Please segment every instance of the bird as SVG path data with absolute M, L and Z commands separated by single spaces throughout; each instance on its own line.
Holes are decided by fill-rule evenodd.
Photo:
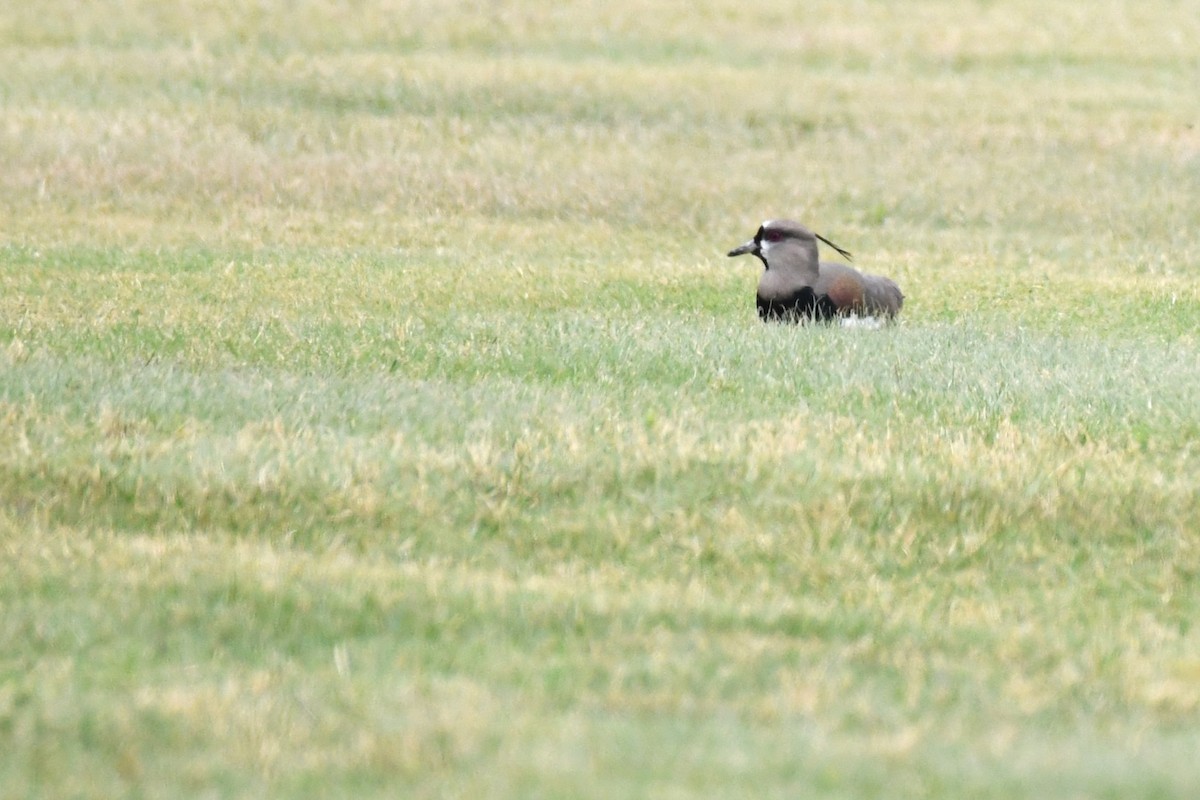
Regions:
M 884 321 L 892 321 L 902 308 L 904 296 L 896 283 L 887 277 L 860 272 L 847 264 L 818 261 L 818 240 L 831 247 L 849 261 L 852 254 L 797 222 L 785 218 L 764 221 L 753 238 L 729 252 L 728 257 L 752 254 L 761 260 L 765 268 L 757 288 L 757 308 L 759 317 L 765 322 L 827 322 L 854 317 L 871 317 Z

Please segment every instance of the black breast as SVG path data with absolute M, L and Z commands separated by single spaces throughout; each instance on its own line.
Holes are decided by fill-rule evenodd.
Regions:
M 826 295 L 816 295 L 812 288 L 806 286 L 792 294 L 782 298 L 766 299 L 761 296 L 757 297 L 758 314 L 763 321 L 789 322 L 816 321 L 828 321 L 837 315 L 837 308 Z

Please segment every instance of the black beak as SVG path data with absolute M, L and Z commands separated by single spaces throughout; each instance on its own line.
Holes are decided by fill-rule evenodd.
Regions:
M 733 257 L 751 253 L 757 256 L 760 255 L 760 251 L 759 244 L 757 240 L 752 239 L 730 251 L 726 256 Z

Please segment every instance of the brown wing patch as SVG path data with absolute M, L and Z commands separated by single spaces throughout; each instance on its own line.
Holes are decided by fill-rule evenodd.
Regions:
M 863 304 L 864 289 L 861 282 L 851 275 L 842 275 L 830 282 L 827 291 L 827 295 L 839 311 L 848 311 L 860 309 Z

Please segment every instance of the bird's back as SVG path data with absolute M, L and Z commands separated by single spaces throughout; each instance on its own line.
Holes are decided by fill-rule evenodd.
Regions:
M 903 295 L 896 283 L 886 277 L 861 272 L 847 265 L 835 262 L 820 262 L 818 278 L 813 288 L 817 297 L 827 297 L 833 307 L 842 315 L 855 314 L 893 318 L 900 310 L 903 303 Z

